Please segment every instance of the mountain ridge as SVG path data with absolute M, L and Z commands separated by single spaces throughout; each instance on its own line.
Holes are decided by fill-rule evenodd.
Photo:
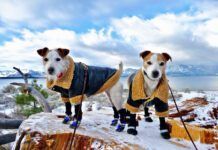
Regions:
M 168 76 L 218 76 L 218 66 L 214 65 L 215 66 L 199 65 L 184 65 L 178 64 L 180 65 L 169 65 L 167 68 L 166 72 Z M 13 70 L 3 70 L 1 71 L 0 72 L 0 78 L 21 78 L 21 76 L 17 71 Z M 22 70 L 24 73 L 28 73 L 30 78 L 44 78 L 45 76 L 45 72 L 37 71 L 30 69 L 31 70 L 26 69 L 22 69 Z M 126 68 L 123 72 L 122 77 L 126 77 L 135 72 L 139 69 L 130 68 Z

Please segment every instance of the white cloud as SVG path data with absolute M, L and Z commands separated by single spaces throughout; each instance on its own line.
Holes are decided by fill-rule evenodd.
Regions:
M 217 57 L 213 57 L 218 55 L 217 43 L 218 39 L 218 12 L 210 16 L 211 12 L 214 12 L 215 7 L 213 9 L 210 7 L 211 10 L 206 9 L 199 12 L 192 13 L 188 12 L 179 14 L 162 14 L 151 19 L 143 19 L 135 16 L 131 17 L 126 17 L 119 19 L 115 19 L 112 21 L 112 25 L 119 36 L 128 43 L 134 45 L 135 48 L 141 50 L 145 49 L 149 49 L 158 52 L 167 52 L 171 54 L 174 59 L 179 62 L 186 63 L 212 63 L 217 62 Z
M 135 16 L 130 17 L 114 18 L 111 22 L 108 27 L 103 27 L 99 30 L 91 29 L 83 33 L 78 33 L 69 29 L 50 29 L 39 31 L 33 31 L 26 29 L 17 32 L 19 33 L 19 37 L 15 36 L 12 40 L 6 42 L 2 45 L 0 45 L 0 54 L 1 66 L 7 67 L 18 66 L 26 68 L 42 69 L 40 59 L 36 52 L 37 49 L 46 46 L 50 48 L 59 47 L 65 47 L 71 49 L 71 54 L 75 59 L 77 61 L 82 61 L 88 64 L 93 65 L 114 66 L 118 64 L 120 60 L 124 61 L 125 66 L 135 67 L 141 65 L 141 60 L 138 55 L 140 51 L 147 49 L 157 52 L 167 52 L 172 56 L 175 63 L 183 63 L 199 64 L 203 63 L 210 64 L 218 63 L 218 13 L 217 8 L 206 3 L 204 6 L 199 6 L 190 10 L 190 11 L 177 14 L 171 13 L 161 14 L 150 19 L 146 19 Z M 15 22 L 24 19 L 34 18 L 35 16 L 24 15 L 25 18 L 12 18 L 16 16 L 9 14 L 5 14 L 3 19 Z M 66 18 L 62 14 L 57 11 L 57 18 Z M 52 13 L 46 17 L 55 18 L 55 13 Z M 27 10 L 19 13 L 28 13 L 29 9 L 28 7 Z M 5 30 L 0 28 L 1 33 Z M 9 5 L 7 10 L 10 10 Z M 24 6 L 18 6 L 19 7 L 26 7 Z M 47 11 L 53 12 L 48 9 Z
M 108 35 L 103 35 L 109 33 L 104 33 L 103 30 L 99 31 L 99 32 L 92 30 L 85 34 L 77 34 L 73 31 L 69 30 L 58 29 L 46 30 L 42 32 L 32 32 L 28 30 L 21 30 L 21 38 L 14 38 L 10 41 L 4 43 L 0 48 L 0 52 L 1 66 L 4 66 L 8 68 L 12 68 L 14 66 L 20 66 L 26 68 L 33 68 L 38 70 L 42 69 L 41 64 L 41 58 L 37 55 L 36 50 L 40 48 L 46 47 L 53 48 L 62 47 L 71 49 L 71 54 L 76 61 L 82 61 L 86 63 L 90 63 L 90 64 L 103 66 L 108 65 L 113 66 L 118 64 L 121 60 L 120 56 L 110 53 L 110 51 L 96 50 L 95 47 L 102 42 L 106 41 Z M 91 41 L 91 43 L 89 42 L 86 41 Z

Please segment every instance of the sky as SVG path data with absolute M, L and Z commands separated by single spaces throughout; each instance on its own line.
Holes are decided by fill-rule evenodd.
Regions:
M 66 48 L 70 49 L 70 54 L 76 61 L 80 61 L 90 65 L 116 67 L 120 61 L 123 61 L 125 68 L 131 67 L 136 68 L 142 64 L 142 60 L 139 56 L 139 53 L 145 50 L 149 50 L 160 53 L 165 52 L 171 55 L 173 59 L 172 64 L 213 65 L 218 63 L 218 1 L 214 0 L 118 0 L 116 1 L 106 0 L 30 0 L 26 1 L 18 0 L 0 0 L 0 70 L 11 70 L 13 66 L 25 69 L 43 70 L 41 59 L 37 54 L 36 50 L 44 47 L 53 48 Z

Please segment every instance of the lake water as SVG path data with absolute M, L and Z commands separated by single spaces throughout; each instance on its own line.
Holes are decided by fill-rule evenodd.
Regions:
M 194 90 L 200 90 L 213 91 L 218 90 L 218 76 L 198 76 L 194 77 L 168 77 L 169 81 L 169 83 L 173 89 L 178 90 L 183 90 L 189 88 L 187 89 Z M 11 83 L 12 82 L 24 82 L 23 79 L 0 79 L 0 89 L 5 86 Z M 121 82 L 123 82 L 125 88 L 127 88 L 127 79 L 126 77 L 122 77 L 121 80 Z M 45 79 L 39 78 L 41 79 L 37 79 L 39 84 L 40 82 L 45 88 Z M 34 79 L 30 79 L 29 82 L 30 82 Z

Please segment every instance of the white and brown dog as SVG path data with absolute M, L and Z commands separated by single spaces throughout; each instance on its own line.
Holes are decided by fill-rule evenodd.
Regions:
M 38 54 L 43 57 L 43 63 L 45 70 L 47 81 L 47 86 L 48 88 L 60 93 L 63 101 L 66 107 L 66 116 L 63 121 L 63 123 L 67 123 L 73 120 L 70 127 L 74 128 L 77 127 L 82 119 L 81 101 L 82 93 L 84 85 L 84 80 L 86 77 L 87 81 L 85 87 L 85 98 L 102 92 L 106 92 L 109 97 L 114 105 L 114 109 L 118 114 L 123 113 L 122 104 L 123 103 L 122 98 L 122 85 L 118 81 L 122 73 L 123 67 L 122 63 L 119 64 L 119 69 L 105 68 L 102 67 L 88 66 L 82 63 L 75 63 L 72 57 L 69 56 L 69 50 L 67 49 L 60 48 L 49 50 L 46 46 L 45 48 L 37 50 Z M 75 104 L 75 113 L 74 117 L 72 117 L 71 104 Z M 117 115 L 114 117 L 117 118 Z M 87 72 L 87 76 L 85 75 Z M 120 121 L 122 122 L 122 118 Z
M 147 122 L 152 122 L 152 120 L 149 116 L 149 114 L 147 106 L 151 106 L 154 105 L 157 117 L 159 115 L 160 125 L 160 129 L 162 137 L 169 140 L 170 136 L 168 126 L 165 122 L 165 119 L 168 115 L 168 82 L 165 71 L 168 60 L 171 60 L 171 56 L 166 53 L 153 53 L 150 51 L 145 51 L 141 53 L 140 52 L 140 56 L 143 60 L 143 64 L 141 68 L 135 73 L 130 76 L 128 80 L 129 86 L 129 95 L 125 106 L 128 111 L 130 119 L 128 124 L 128 128 L 127 132 L 133 135 L 137 135 L 136 127 L 138 126 L 138 122 L 136 119 L 136 114 L 139 110 L 139 106 L 143 105 L 145 109 L 145 118 Z

